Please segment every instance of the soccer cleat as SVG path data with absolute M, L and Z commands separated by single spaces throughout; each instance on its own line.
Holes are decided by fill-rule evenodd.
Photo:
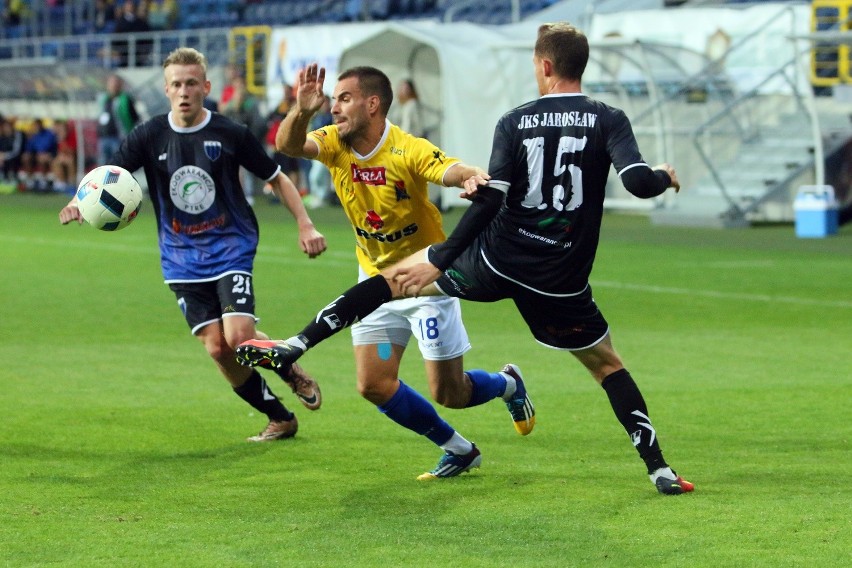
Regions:
M 269 369 L 280 369 L 295 362 L 305 351 L 282 341 L 252 339 L 241 343 L 236 350 L 237 361 L 243 366 L 252 367 L 258 366 Z
M 285 377 L 281 377 L 289 385 L 296 396 L 306 408 L 313 411 L 319 409 L 322 403 L 321 391 L 316 381 L 306 373 L 302 367 L 296 363 L 292 363 Z
M 480 466 L 482 458 L 479 450 L 474 443 L 472 449 L 468 454 L 460 455 L 448 451 L 442 456 L 437 465 L 432 471 L 424 473 L 417 477 L 417 480 L 426 481 L 435 479 L 453 477 Z
M 516 389 L 510 400 L 506 401 L 506 405 L 512 417 L 516 431 L 520 434 L 525 436 L 532 432 L 535 425 L 535 409 L 527 393 L 520 369 L 515 364 L 506 364 L 501 371 L 501 374 L 507 375 L 515 379 L 516 385 Z
M 279 440 L 293 437 L 296 433 L 298 429 L 298 422 L 294 414 L 291 420 L 287 421 L 280 421 L 270 420 L 266 428 L 257 435 L 247 438 L 247 441 L 254 442 L 262 442 Z
M 692 492 L 694 489 L 694 484 L 687 481 L 673 472 L 676 478 L 674 479 L 662 476 L 656 478 L 655 485 L 659 493 L 666 495 L 679 495 L 688 492 Z

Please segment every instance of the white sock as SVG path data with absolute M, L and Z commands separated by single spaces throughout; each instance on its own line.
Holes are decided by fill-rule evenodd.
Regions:
M 471 452 L 473 448 L 473 444 L 457 433 L 456 431 L 451 438 L 444 444 L 440 446 L 443 450 L 451 452 L 458 455 L 465 455 Z
M 307 351 L 307 347 L 305 343 L 300 340 L 297 336 L 294 336 L 285 340 L 283 342 L 300 349 L 303 351 Z
M 670 467 L 666 467 L 664 468 L 659 468 L 649 475 L 651 482 L 655 484 L 657 479 L 660 477 L 663 477 L 667 479 L 676 480 L 678 476 L 672 471 Z
M 506 380 L 506 388 L 501 398 L 505 401 L 509 401 L 516 391 L 517 389 L 517 383 L 515 379 L 510 375 L 503 372 L 498 373 Z

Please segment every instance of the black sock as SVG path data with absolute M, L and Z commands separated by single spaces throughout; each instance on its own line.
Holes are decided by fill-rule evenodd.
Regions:
M 281 379 L 289 384 L 290 380 L 290 373 L 293 365 L 284 365 L 283 367 L 277 368 L 271 368 L 271 370 L 277 374 Z
M 358 321 L 392 299 L 392 291 L 382 275 L 376 275 L 353 286 L 320 311 L 314 320 L 301 331 L 299 339 L 303 341 L 307 347 L 311 347 Z
M 257 371 L 255 370 L 244 384 L 233 389 L 235 393 L 239 396 L 255 409 L 268 416 L 269 420 L 282 421 L 291 421 L 294 415 L 289 411 L 286 408 L 268 387 L 265 381 Z
M 629 435 L 634 446 L 647 466 L 649 474 L 660 468 L 667 466 L 658 443 L 656 432 L 651 423 L 645 402 L 636 384 L 627 369 L 622 369 L 607 376 L 602 383 L 616 416 Z

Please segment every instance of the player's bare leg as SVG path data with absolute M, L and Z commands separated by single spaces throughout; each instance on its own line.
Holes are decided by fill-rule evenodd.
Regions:
M 217 321 L 202 328 L 197 335 L 223 375 L 230 384 L 237 395 L 258 411 L 266 415 L 269 421 L 265 429 L 258 434 L 248 438 L 249 441 L 258 442 L 284 439 L 294 436 L 299 428 L 295 415 L 286 408 L 269 388 L 264 380 L 257 371 L 242 366 L 236 361 L 234 349 L 228 344 L 222 324 Z

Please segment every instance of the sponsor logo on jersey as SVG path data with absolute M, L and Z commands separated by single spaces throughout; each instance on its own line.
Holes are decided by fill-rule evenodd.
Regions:
M 394 242 L 412 235 L 418 231 L 418 227 L 416 223 L 412 223 L 403 229 L 391 233 L 375 232 L 369 232 L 361 227 L 356 227 L 356 235 L 365 239 L 373 239 L 379 242 Z
M 365 217 L 365 221 L 369 226 L 375 230 L 381 230 L 384 226 L 384 220 L 373 210 L 368 210 Z
M 351 164 L 352 179 L 354 183 L 363 183 L 369 185 L 385 185 L 387 180 L 385 167 L 381 166 L 377 167 L 358 168 L 356 164 Z
M 396 201 L 398 202 L 404 200 L 410 199 L 410 196 L 407 191 L 405 187 L 404 181 L 399 180 L 394 183 L 394 187 L 396 194 Z
M 217 160 L 221 156 L 222 150 L 222 146 L 221 142 L 217 141 L 204 141 L 204 149 L 205 153 L 210 160 L 213 161 Z
M 435 150 L 432 154 L 433 156 L 433 160 L 432 165 L 436 161 L 441 164 L 443 164 L 446 157 L 440 150 Z
M 565 249 L 573 247 L 573 241 L 562 241 L 534 233 L 522 228 L 518 228 L 517 231 L 520 235 L 549 245 L 561 247 Z M 570 229 L 565 231 L 570 233 Z
M 213 219 L 204 221 L 200 223 L 190 224 L 182 224 L 179 219 L 173 218 L 172 221 L 172 228 L 175 233 L 181 233 L 191 235 L 202 233 L 215 228 L 225 226 L 226 222 L 225 215 L 223 214 Z
M 207 210 L 213 205 L 216 194 L 214 181 L 208 172 L 194 165 L 188 165 L 180 168 L 172 174 L 169 186 L 171 199 L 176 208 L 187 213 L 200 214 Z
M 445 271 L 445 276 L 450 282 L 454 290 L 461 296 L 465 296 L 470 287 L 470 284 L 466 277 L 460 271 L 450 268 Z

